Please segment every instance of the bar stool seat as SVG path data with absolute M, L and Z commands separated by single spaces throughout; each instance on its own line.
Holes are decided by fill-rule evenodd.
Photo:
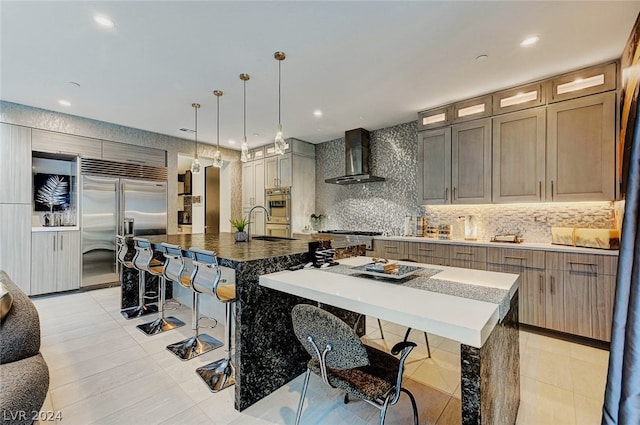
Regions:
M 215 262 L 215 268 L 212 270 L 207 266 L 202 267 L 199 262 L 193 260 L 194 268 L 190 276 L 184 274 L 185 266 L 185 260 L 182 254 L 182 249 L 180 246 L 162 243 L 167 261 L 164 272 L 166 278 L 192 290 L 193 301 L 192 314 L 192 324 L 193 336 L 184 340 L 168 345 L 166 348 L 180 359 L 186 361 L 222 346 L 222 342 L 207 334 L 199 334 L 199 297 L 200 291 L 196 290 L 194 286 L 194 282 L 200 282 L 205 285 L 212 285 L 216 284 L 220 278 L 220 271 L 217 265 L 217 258 Z
M 146 271 L 159 278 L 159 293 L 158 306 L 159 316 L 156 320 L 136 326 L 138 329 L 149 336 L 171 330 L 186 325 L 183 321 L 171 316 L 167 317 L 164 316 L 166 281 L 163 271 L 166 261 L 162 262 L 154 258 L 154 250 L 149 240 L 141 238 L 134 238 L 134 243 L 138 254 L 134 259 L 134 265 L 143 273 Z M 164 254 L 164 247 L 161 252 Z
M 145 297 L 146 285 L 145 272 L 137 268 L 135 263 L 138 253 L 137 249 L 131 260 L 126 259 L 129 255 L 129 246 L 125 237 L 116 234 L 116 238 L 118 253 L 117 257 L 122 266 L 138 270 L 138 305 L 136 306 L 121 310 L 121 313 L 124 318 L 128 320 L 157 312 L 158 310 L 157 306 L 152 304 L 145 304 Z M 121 272 L 121 282 L 122 280 L 122 270 Z M 134 247 L 135 245 L 135 237 L 134 239 Z
M 232 328 L 233 322 L 232 318 L 237 294 L 235 283 L 227 283 L 226 279 L 217 279 L 212 286 L 201 286 L 199 281 L 193 282 L 197 290 L 213 294 L 217 299 L 225 304 L 226 322 L 225 326 L 226 346 L 226 351 L 227 355 L 223 358 L 196 369 L 196 373 L 202 378 L 212 392 L 218 392 L 235 384 L 235 366 L 232 360 Z M 217 260 L 214 253 L 210 251 L 199 250 L 192 248 L 191 251 L 195 254 L 196 263 L 206 263 L 212 259 L 215 261 L 215 266 L 217 269 Z

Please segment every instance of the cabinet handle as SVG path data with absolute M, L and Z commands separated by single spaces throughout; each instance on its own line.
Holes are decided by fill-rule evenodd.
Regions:
M 544 294 L 544 277 L 541 273 L 539 276 L 540 284 L 540 294 Z
M 456 191 L 456 187 L 453 187 L 452 194 L 452 200 L 456 200 L 457 198 Z
M 448 199 L 448 196 L 449 188 L 447 188 L 449 187 L 445 188 L 445 201 L 449 200 Z
M 143 164 L 147 162 L 143 160 L 130 159 L 126 159 L 127 163 L 128 162 Z
M 552 179 L 551 184 L 551 199 L 553 202 L 554 198 L 554 182 Z
M 474 253 L 470 252 L 466 252 L 456 251 L 456 254 L 465 255 L 474 255 Z
M 510 259 L 519 260 L 523 261 L 527 259 L 525 257 L 511 256 L 505 256 L 502 258 L 506 259 Z
M 54 253 L 56 251 L 57 235 L 54 235 L 53 242 L 53 249 Z
M 539 181 L 539 200 L 542 200 L 542 181 Z
M 433 250 L 434 249 L 422 248 L 418 248 L 419 251 L 432 252 Z
M 60 241 L 59 248 L 61 252 L 63 249 L 63 235 L 60 235 L 60 239 L 59 239 Z
M 550 286 L 551 284 L 550 291 L 552 295 L 555 291 L 554 287 L 555 285 L 555 276 L 551 275 L 553 276 L 550 276 Z

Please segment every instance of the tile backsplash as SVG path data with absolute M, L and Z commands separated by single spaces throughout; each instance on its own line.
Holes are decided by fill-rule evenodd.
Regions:
M 551 227 L 614 228 L 614 210 L 622 220 L 624 202 L 556 203 L 426 206 L 420 206 L 417 197 L 417 121 L 406 123 L 370 132 L 370 174 L 387 178 L 385 182 L 345 185 L 326 184 L 324 179 L 344 175 L 344 139 L 331 140 L 316 146 L 316 213 L 326 215 L 321 225 L 321 229 L 367 230 L 399 235 L 403 234 L 405 216 L 419 216 L 427 216 L 431 224 L 451 224 L 453 239 L 464 239 L 464 222 L 459 217 L 475 214 L 478 224 L 478 239 L 486 241 L 497 234 L 517 234 L 530 242 L 551 242 Z

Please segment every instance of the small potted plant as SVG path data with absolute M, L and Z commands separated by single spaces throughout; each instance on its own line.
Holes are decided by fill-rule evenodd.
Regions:
M 248 239 L 248 234 L 244 231 L 245 227 L 251 222 L 245 218 L 241 218 L 239 219 L 231 219 L 229 220 L 231 224 L 236 230 L 234 237 L 236 242 L 246 242 Z
M 315 230 L 319 230 L 321 226 L 323 220 L 325 216 L 322 214 L 311 213 L 310 218 L 310 223 L 314 231 Z

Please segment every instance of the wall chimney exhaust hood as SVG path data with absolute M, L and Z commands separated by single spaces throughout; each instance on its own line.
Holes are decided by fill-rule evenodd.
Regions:
M 351 130 L 345 132 L 345 175 L 324 180 L 326 183 L 337 184 L 350 184 L 385 181 L 385 178 L 369 175 L 369 132 L 361 127 L 357 129 Z

